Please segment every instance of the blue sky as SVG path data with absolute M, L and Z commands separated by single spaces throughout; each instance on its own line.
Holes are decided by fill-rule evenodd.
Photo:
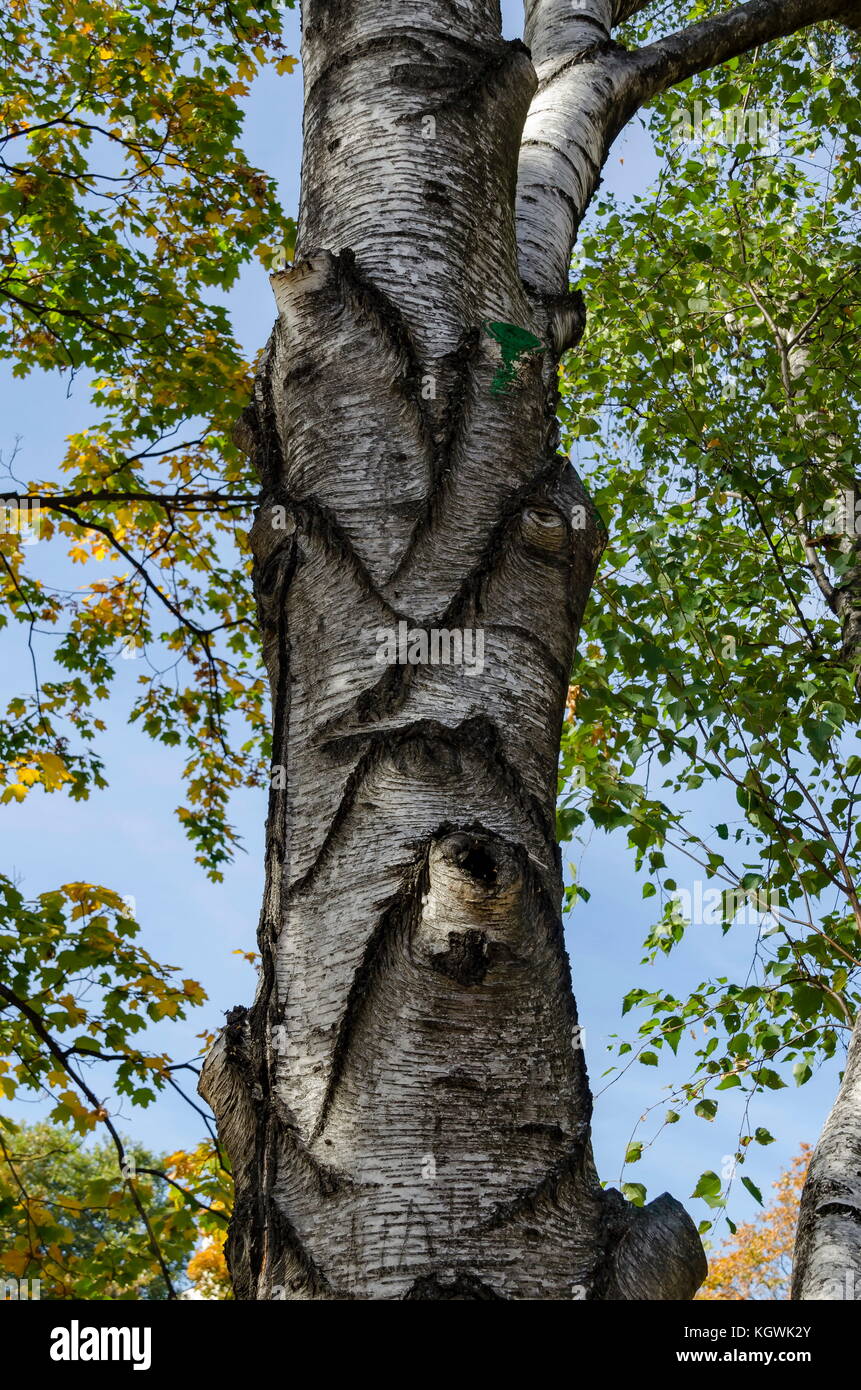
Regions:
M 219 886 L 207 882 L 173 815 L 180 792 L 181 753 L 161 748 L 127 723 L 136 663 L 123 661 L 106 715 L 110 727 L 102 745 L 111 786 L 81 805 L 37 791 L 22 806 L 0 806 L 0 868 L 19 877 L 23 891 L 34 894 L 71 879 L 102 883 L 134 897 L 144 945 L 156 956 L 202 981 L 211 999 L 187 1024 L 161 1028 L 157 1041 L 177 1058 L 195 1054 L 197 1031 L 218 1025 L 226 1008 L 252 1000 L 254 971 L 234 950 L 252 950 L 261 894 L 265 792 L 237 794 L 231 811 L 246 848 Z M 681 951 L 651 968 L 640 967 L 641 943 L 653 919 L 655 901 L 644 901 L 623 836 L 595 832 L 587 847 L 573 847 L 567 857 L 581 859 L 580 876 L 593 896 L 578 905 L 567 925 L 567 938 L 593 1086 L 597 1094 L 593 1134 L 599 1172 L 610 1181 L 617 1179 L 621 1156 L 640 1115 L 667 1095 L 663 1088 L 686 1077 L 682 1058 L 656 1068 L 634 1064 L 612 1084 L 600 1075 L 611 1062 L 606 1046 L 611 1034 L 634 1031 L 630 1016 L 621 1020 L 621 996 L 634 985 L 665 986 L 680 992 L 715 974 L 744 975 L 751 953 L 755 928 L 738 926 L 725 937 L 717 926 L 692 928 Z M 39 376 L 13 381 L 8 363 L 0 368 L 0 452 L 7 459 L 17 438 L 21 442 L 15 470 L 22 477 L 50 477 L 63 450 L 64 436 L 94 421 L 83 376 L 69 393 L 65 381 Z M 733 1153 L 741 1119 L 738 1092 L 725 1092 L 714 1123 L 683 1116 L 625 1177 L 646 1184 L 651 1198 L 666 1189 L 685 1201 L 703 1169 L 721 1170 L 725 1155 Z M 298 72 L 291 77 L 262 76 L 249 99 L 245 147 L 250 161 L 276 177 L 284 209 L 294 213 L 298 200 L 302 86 Z M 838 1069 L 832 1064 L 801 1089 L 789 1088 L 757 1101 L 751 1119 L 772 1131 L 778 1141 L 766 1149 L 753 1148 L 743 1171 L 765 1191 L 804 1140 L 815 1141 L 835 1093 Z M 170 1150 L 194 1143 L 201 1133 L 198 1119 L 178 1098 L 168 1095 L 147 1111 L 120 1110 L 121 1128 L 157 1149 Z M 257 266 L 247 268 L 227 299 L 239 340 L 251 355 L 266 341 L 275 310 L 265 272 Z M 647 134 L 636 122 L 610 153 L 604 184 L 624 197 L 648 187 L 658 169 Z M 5 630 L 0 668 L 0 701 L 28 686 L 31 671 L 24 641 Z M 701 793 L 692 815 L 703 824 L 720 818 L 718 795 Z M 730 1211 L 738 1221 L 754 1214 L 754 1201 L 736 1184 Z M 520 4 L 504 0 L 507 35 L 520 32 Z M 298 53 L 298 15 L 288 10 L 284 27 L 292 52 Z M 692 887 L 690 865 L 667 859 L 680 887 Z M 43 1107 L 21 1105 L 15 1113 L 33 1118 Z M 687 1202 L 697 1220 L 707 1214 L 702 1202 Z

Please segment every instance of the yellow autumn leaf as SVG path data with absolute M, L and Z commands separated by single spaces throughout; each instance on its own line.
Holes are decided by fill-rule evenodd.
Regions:
M 68 993 L 59 997 L 57 1002 L 62 1005 L 71 1019 L 75 1023 L 81 1023 L 86 1021 L 87 1016 L 86 1011 L 82 1009 L 72 994 Z
M 38 1227 L 49 1227 L 54 1225 L 54 1219 L 50 1211 L 39 1202 L 32 1200 L 27 1204 L 27 1211 L 29 1219 Z
M 28 1251 L 10 1250 L 0 1254 L 0 1267 L 16 1276 L 21 1277 L 30 1262 L 30 1255 Z
M 89 1113 L 83 1105 L 75 1092 L 68 1090 L 61 1093 L 59 1098 L 72 1114 L 77 1117 L 81 1117 Z
M 42 781 L 47 788 L 52 790 L 71 780 L 71 776 L 61 758 L 51 753 L 39 753 L 38 758 L 42 771 Z
M 19 782 L 6 787 L 0 796 L 0 803 L 7 803 L 14 799 L 20 802 L 26 797 L 28 788 Z

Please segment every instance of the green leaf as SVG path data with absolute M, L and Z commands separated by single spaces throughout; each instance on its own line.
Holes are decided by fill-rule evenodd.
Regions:
M 645 1203 L 647 1191 L 644 1185 L 639 1183 L 623 1183 L 621 1188 L 623 1196 L 631 1203 L 636 1206 L 642 1207 Z
M 763 1204 L 763 1199 L 760 1191 L 750 1178 L 743 1175 L 741 1179 L 743 1185 L 751 1194 L 761 1207 Z
M 722 1185 L 720 1177 L 710 1169 L 700 1175 L 694 1190 L 690 1195 L 694 1198 L 703 1198 L 716 1197 L 721 1193 Z

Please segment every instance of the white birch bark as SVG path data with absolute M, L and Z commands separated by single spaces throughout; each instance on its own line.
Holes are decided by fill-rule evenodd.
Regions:
M 801 1301 L 861 1301 L 861 1024 L 856 1020 L 840 1090 L 813 1155 L 803 1190 L 794 1256 L 792 1298 Z
M 279 317 L 239 437 L 254 459 L 263 489 L 252 536 L 261 627 L 273 699 L 274 777 L 267 828 L 267 882 L 259 932 L 262 972 L 254 1007 L 234 1010 L 201 1079 L 236 1174 L 237 1202 L 227 1253 L 240 1299 L 689 1299 L 706 1272 L 702 1246 L 685 1210 L 667 1194 L 640 1210 L 598 1184 L 590 1149 L 591 1101 L 560 923 L 561 867 L 554 829 L 558 741 L 578 629 L 602 546 L 602 527 L 570 462 L 558 452 L 557 361 L 583 330 L 583 302 L 567 290 L 570 247 L 613 136 L 637 102 L 681 75 L 691 56 L 636 63 L 609 41 L 610 8 L 597 0 L 575 13 L 559 0 L 529 0 L 525 45 L 502 41 L 496 0 L 308 0 L 303 7 L 304 150 L 297 262 L 272 280 Z M 380 633 L 407 629 L 481 632 L 483 666 L 379 664 Z M 505 367 L 504 352 L 515 331 L 527 348 Z

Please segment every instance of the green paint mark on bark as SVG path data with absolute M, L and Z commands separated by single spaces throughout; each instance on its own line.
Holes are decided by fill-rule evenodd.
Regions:
M 517 364 L 519 359 L 543 347 L 541 340 L 528 331 L 514 324 L 494 321 L 486 321 L 483 326 L 486 333 L 496 341 L 501 350 L 502 360 L 491 384 L 491 393 L 495 395 L 505 392 L 516 377 Z

